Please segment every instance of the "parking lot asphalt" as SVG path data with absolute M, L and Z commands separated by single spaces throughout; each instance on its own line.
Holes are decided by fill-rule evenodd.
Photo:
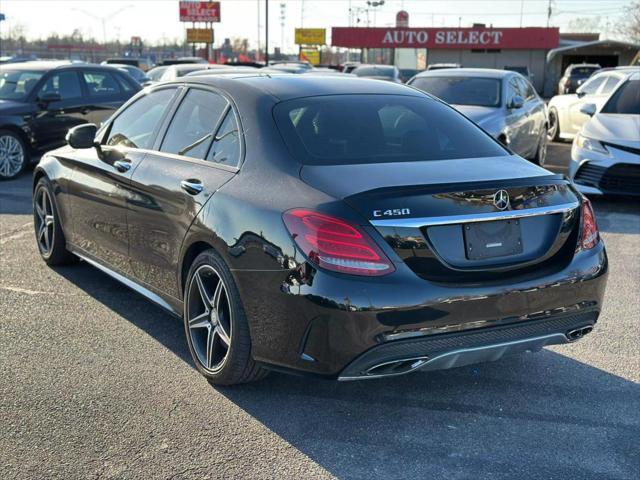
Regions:
M 594 204 L 611 263 L 605 307 L 595 331 L 580 342 L 494 362 L 439 372 L 420 373 L 384 380 L 342 383 L 275 374 L 258 383 L 228 388 L 212 388 L 195 370 L 189 356 L 181 322 L 87 264 L 51 269 L 40 260 L 35 246 L 30 208 L 30 174 L 13 181 L 0 183 L 0 478 L 293 478 L 602 479 L 637 479 L 640 471 L 640 350 L 638 323 L 640 319 L 640 202 L 627 199 L 595 199 Z M 555 143 L 550 150 L 549 168 L 560 171 L 566 168 L 569 146 Z

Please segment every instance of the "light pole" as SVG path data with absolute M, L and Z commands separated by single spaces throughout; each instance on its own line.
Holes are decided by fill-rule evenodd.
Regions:
M 268 0 L 265 0 L 265 65 L 268 66 L 269 60 L 269 17 L 268 4 Z
M 127 5 L 111 13 L 103 16 L 99 16 L 82 9 L 76 8 L 71 9 L 80 12 L 100 22 L 101 22 L 103 37 L 103 42 L 106 48 L 107 41 L 106 40 L 106 23 L 125 10 L 133 7 L 133 5 Z

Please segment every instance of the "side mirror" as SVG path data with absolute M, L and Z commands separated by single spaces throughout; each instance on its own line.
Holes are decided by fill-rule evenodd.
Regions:
M 586 103 L 580 107 L 579 111 L 584 114 L 590 116 L 590 117 L 596 114 L 596 112 L 597 108 L 595 104 L 591 103 Z
M 55 92 L 48 92 L 41 94 L 38 98 L 38 102 L 42 105 L 46 107 L 47 106 L 51 103 L 61 101 L 62 99 L 61 95 L 59 93 Z
M 66 137 L 66 141 L 72 148 L 79 149 L 93 148 L 95 145 L 95 137 L 97 132 L 97 128 L 95 124 L 82 124 L 70 129 Z
M 508 106 L 509 109 L 519 109 L 523 107 L 524 105 L 524 100 L 521 96 L 517 95 L 515 95 L 511 100 Z

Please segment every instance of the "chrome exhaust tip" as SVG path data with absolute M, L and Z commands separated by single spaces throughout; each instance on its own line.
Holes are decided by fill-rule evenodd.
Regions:
M 584 336 L 591 332 L 593 330 L 593 326 L 592 325 L 588 325 L 569 331 L 566 335 L 570 342 L 571 341 L 576 341 L 580 339 Z
M 425 357 L 416 357 L 385 362 L 377 364 L 371 367 L 364 372 L 364 377 L 378 377 L 399 375 L 407 373 L 419 368 L 427 363 L 428 357 L 424 356 Z

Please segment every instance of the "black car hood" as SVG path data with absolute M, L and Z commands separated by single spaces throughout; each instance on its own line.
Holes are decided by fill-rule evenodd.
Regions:
M 0 115 L 4 115 L 21 114 L 26 113 L 32 110 L 31 105 L 27 103 L 20 102 L 9 100 L 0 100 Z
M 434 185 L 519 179 L 552 175 L 550 172 L 515 155 L 497 157 L 415 162 L 316 166 L 304 165 L 299 176 L 308 184 L 336 198 L 344 199 L 355 194 L 380 188 L 419 185 Z

